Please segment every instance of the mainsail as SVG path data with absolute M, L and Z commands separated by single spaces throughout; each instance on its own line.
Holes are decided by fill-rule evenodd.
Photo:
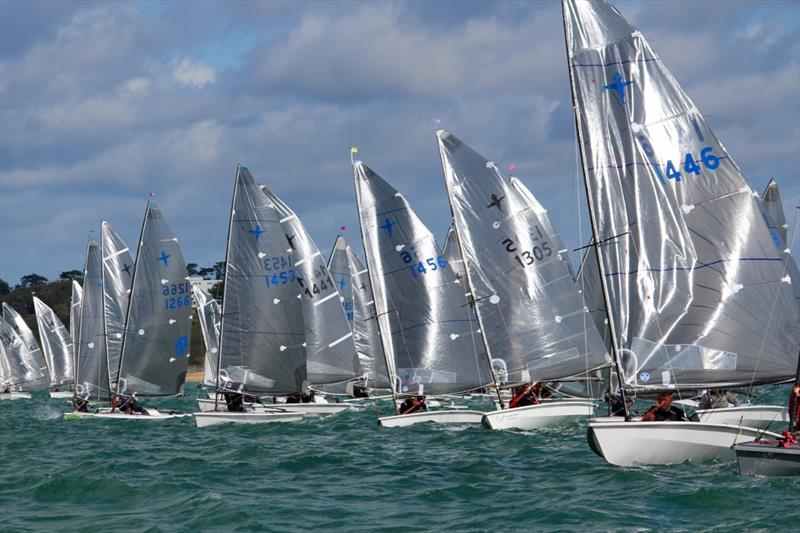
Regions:
M 119 362 L 123 340 L 124 329 L 134 265 L 129 249 L 106 220 L 101 222 L 101 244 L 103 260 L 103 274 L 104 316 L 106 349 L 110 374 L 109 379 L 113 389 L 118 378 Z
M 467 391 L 493 382 L 488 360 L 477 331 L 478 326 L 461 285 L 457 284 L 456 276 L 441 254 L 432 234 L 423 224 L 402 195 L 361 161 L 353 163 L 360 222 L 381 334 L 392 384 L 396 394 L 440 394 Z
M 600 267 L 610 309 L 609 318 L 624 367 L 636 370 L 623 377 L 630 386 L 655 388 L 753 385 L 791 379 L 800 345 L 800 315 L 784 270 L 784 261 L 772 240 L 751 187 L 698 110 L 642 36 L 606 1 L 565 0 L 563 5 L 570 75 L 595 242 L 599 243 Z
M 291 249 L 291 256 L 297 277 L 297 282 L 301 297 L 306 349 L 307 379 L 310 384 L 319 385 L 345 382 L 362 374 L 353 338 L 353 334 L 347 320 L 338 288 L 319 250 L 295 212 L 267 187 L 262 186 L 263 192 L 274 205 Z
M 227 245 L 220 345 L 219 388 L 227 390 L 239 390 L 253 393 L 290 394 L 301 392 L 306 382 L 306 351 L 304 345 L 304 328 L 300 289 L 289 245 L 274 204 L 262 191 L 246 167 L 239 166 L 236 173 Z
M 355 344 L 363 367 L 368 369 L 368 380 L 381 386 L 389 384 L 385 357 L 381 341 L 375 305 L 368 271 L 349 244 L 346 248 L 346 252 L 353 290 L 353 329 Z
M 44 360 L 40 351 L 34 353 L 23 337 L 19 335 L 13 323 L 9 318 L 13 319 L 13 314 L 6 315 L 7 304 L 3 303 L 4 316 L 9 317 L 0 321 L 0 345 L 2 345 L 4 359 L 3 368 L 2 385 L 16 387 L 26 390 L 37 390 L 49 386 L 49 380 Z M 12 312 L 17 313 L 9 307 Z
M 445 178 L 468 281 L 492 360 L 500 380 L 516 383 L 555 379 L 584 373 L 609 363 L 610 358 L 579 293 L 567 264 L 566 253 L 544 210 L 527 190 L 519 184 L 515 186 L 502 175 L 494 163 L 486 159 L 446 130 L 438 130 L 437 135 Z
M 73 380 L 73 370 L 74 358 L 72 348 L 72 340 L 67 329 L 52 309 L 37 297 L 33 297 L 35 311 L 42 348 L 49 373 L 51 386 L 58 386 Z
M 190 351 L 191 323 L 192 318 L 190 282 L 187 277 L 186 265 L 178 240 L 172 232 L 157 205 L 151 201 L 147 204 L 138 247 L 120 358 L 119 377 L 116 389 L 118 394 L 133 396 L 172 396 L 181 393 L 184 384 Z
M 81 304 L 82 300 L 83 290 L 79 282 L 72 280 L 72 288 L 70 304 L 70 335 L 72 342 L 72 347 L 71 349 L 73 357 L 72 365 L 73 371 L 72 381 L 74 381 L 78 349 L 80 326 Z
M 96 241 L 90 239 L 87 248 L 80 313 L 78 341 L 77 345 L 75 370 L 76 394 L 88 400 L 99 401 L 108 399 L 110 392 L 108 364 L 103 322 L 104 316 L 102 277 L 102 262 L 100 246 Z
M 35 335 L 20 314 L 5 302 L 2 302 L 2 308 L 3 320 L 9 324 L 17 335 L 21 338 L 29 353 L 26 355 L 26 359 L 32 366 L 41 369 L 45 374 L 47 371 L 47 365 L 43 354 Z
M 219 336 L 221 317 L 221 311 L 218 302 L 199 287 L 193 285 L 192 289 L 197 308 L 200 324 L 205 346 L 205 350 L 203 378 L 203 384 L 207 386 L 216 386 L 217 382 L 217 377 L 219 345 Z

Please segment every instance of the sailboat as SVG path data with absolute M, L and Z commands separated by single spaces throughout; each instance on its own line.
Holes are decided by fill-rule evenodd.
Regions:
M 0 388 L 0 399 L 5 400 L 27 399 L 31 397 L 29 392 L 47 388 L 49 383 L 46 365 L 40 350 L 32 351 L 31 346 L 19 332 L 24 330 L 16 323 L 17 318 L 23 320 L 13 309 L 4 302 L 3 307 L 3 318 L 0 322 Z
M 205 352 L 203 374 L 203 385 L 207 387 L 216 387 L 216 373 L 218 365 L 219 339 L 219 333 L 221 318 L 221 311 L 218 302 L 199 287 L 193 285 L 192 289 L 198 313 L 200 324 L 205 346 Z
M 109 381 L 113 390 L 116 386 L 118 377 L 119 363 L 123 341 L 124 329 L 129 302 L 129 297 L 134 270 L 134 262 L 131 256 L 129 249 L 107 221 L 103 220 L 101 224 L 101 251 L 103 260 L 102 275 L 104 310 L 104 323 L 106 350 L 109 372 Z
M 104 325 L 102 274 L 102 260 L 100 246 L 94 239 L 90 239 L 87 245 L 79 319 L 72 324 L 77 327 L 77 334 L 74 338 L 75 362 L 74 369 L 75 379 L 74 394 L 76 403 L 85 402 L 96 404 L 107 402 L 110 398 L 111 391 L 109 383 L 108 361 L 106 355 L 106 349 Z M 70 419 L 73 413 L 65 413 L 65 419 Z
M 50 378 L 51 398 L 72 398 L 73 392 L 69 390 L 58 391 L 58 388 L 67 385 L 74 380 L 74 360 L 72 348 L 72 340 L 67 329 L 52 309 L 34 295 L 33 300 L 35 312 L 42 349 Z
M 564 0 L 562 5 L 571 85 L 594 244 L 611 334 L 614 361 L 623 396 L 640 390 L 651 393 L 753 386 L 792 379 L 800 345 L 800 314 L 784 269 L 784 260 L 772 242 L 755 194 L 699 112 L 641 35 L 607 1 Z M 664 464 L 715 458 L 733 459 L 732 444 L 757 437 L 759 430 L 743 426 L 686 421 L 643 422 L 625 418 L 590 419 L 587 436 L 592 449 L 613 465 Z
M 798 357 L 798 364 L 794 382 L 788 404 L 788 429 L 784 431 L 781 439 L 758 439 L 754 441 L 734 444 L 734 448 L 740 473 L 745 475 L 768 476 L 800 476 L 800 357 Z M 795 248 L 800 248 L 800 206 L 796 211 L 796 221 L 793 236 Z M 787 243 L 785 231 L 782 237 L 782 244 Z
M 492 373 L 469 302 L 453 271 L 446 262 L 432 234 L 417 216 L 404 196 L 361 161 L 355 161 L 353 166 L 360 223 L 386 364 L 394 398 L 414 397 L 467 392 L 493 383 Z M 379 418 L 379 424 L 390 427 L 405 426 L 421 422 L 480 424 L 483 414 L 474 410 L 443 410 L 393 415 Z
M 303 414 L 274 410 L 228 411 L 221 396 L 249 395 L 253 396 L 301 394 L 307 384 L 305 336 L 298 274 L 291 255 L 290 246 L 274 203 L 265 195 L 247 168 L 239 165 L 236 174 L 230 216 L 226 251 L 224 287 L 215 403 L 214 410 L 194 413 L 198 428 L 223 423 L 245 423 L 288 422 L 302 420 Z
M 588 373 L 610 364 L 610 357 L 575 285 L 564 247 L 543 209 L 524 186 L 513 184 L 501 174 L 494 162 L 488 160 L 446 130 L 439 130 L 436 134 L 469 294 L 473 299 L 487 351 L 501 383 L 525 386 Z M 484 414 L 483 423 L 494 429 L 547 427 L 582 420 L 594 414 L 594 404 L 591 400 L 571 399 L 540 402 L 536 404 L 509 408 L 501 404 L 500 410 Z

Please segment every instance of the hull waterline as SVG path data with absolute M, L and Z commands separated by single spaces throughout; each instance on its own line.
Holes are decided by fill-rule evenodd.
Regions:
M 594 415 L 595 404 L 589 401 L 574 400 L 544 402 L 541 404 L 494 411 L 484 414 L 482 421 L 485 426 L 495 430 L 510 429 L 520 429 L 524 430 L 542 428 L 559 427 L 578 423 Z
M 466 410 L 441 410 L 439 411 L 432 411 L 402 415 L 397 415 L 379 418 L 379 424 L 384 427 L 405 427 L 419 423 L 430 422 L 441 424 L 452 424 L 456 425 L 473 424 L 477 425 L 481 423 L 483 416 L 482 412 Z

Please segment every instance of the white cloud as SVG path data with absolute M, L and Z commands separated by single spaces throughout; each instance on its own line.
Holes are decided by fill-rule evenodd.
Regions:
M 216 81 L 216 71 L 211 67 L 200 62 L 188 58 L 184 58 L 176 63 L 173 70 L 173 75 L 174 79 L 185 85 L 201 88 Z

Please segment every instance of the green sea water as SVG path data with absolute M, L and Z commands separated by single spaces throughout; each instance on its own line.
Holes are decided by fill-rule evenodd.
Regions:
M 0 401 L 0 530 L 7 531 L 526 531 L 664 530 L 709 531 L 756 530 L 800 531 L 800 478 L 755 478 L 738 476 L 734 462 L 627 468 L 610 466 L 588 449 L 583 426 L 536 432 L 492 431 L 479 427 L 448 427 L 429 424 L 389 429 L 377 426 L 375 407 L 322 419 L 309 419 L 295 423 L 197 428 L 192 418 L 152 422 L 93 420 L 62 420 L 68 404 L 37 392 L 31 401 Z M 195 410 L 194 385 L 189 385 L 187 396 L 153 403 L 190 412 Z M 787 387 L 771 387 L 761 400 L 785 403 Z

